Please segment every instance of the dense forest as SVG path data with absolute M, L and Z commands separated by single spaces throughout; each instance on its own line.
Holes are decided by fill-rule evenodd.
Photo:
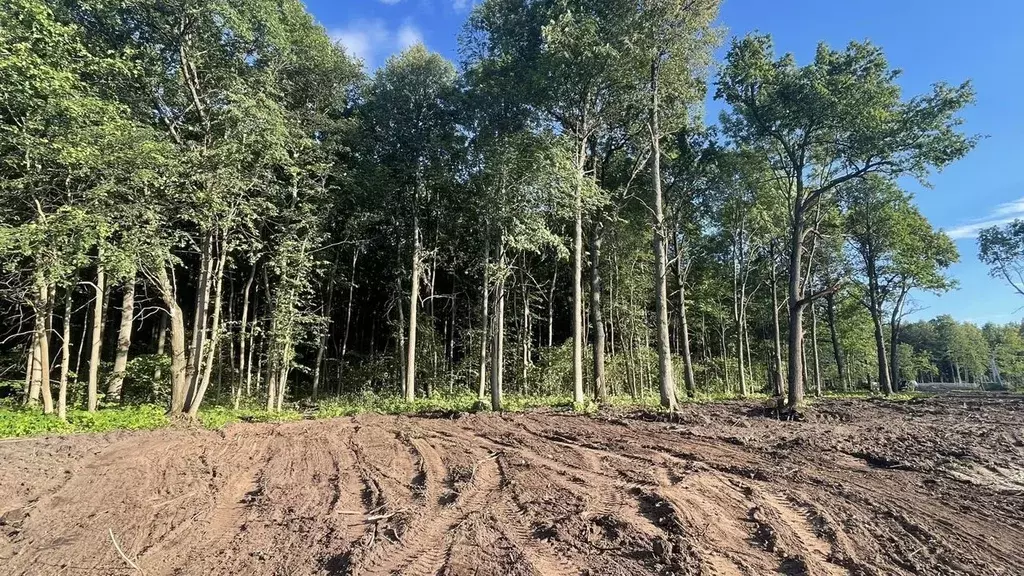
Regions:
M 920 181 L 969 153 L 978 138 L 964 131 L 959 113 L 975 99 L 971 85 L 937 83 L 924 94 L 902 94 L 898 70 L 870 43 L 818 47 L 812 62 L 777 54 L 768 35 L 729 39 L 716 22 L 719 0 L 484 0 L 475 7 L 462 34 L 457 65 L 417 44 L 370 71 L 332 40 L 298 0 L 8 0 L 0 16 L 0 248 L 4 393 L 46 413 L 131 403 L 165 403 L 170 413 L 196 416 L 203 403 L 261 405 L 270 411 L 306 399 L 370 393 L 415 397 L 468 393 L 501 410 L 503 394 L 570 395 L 575 403 L 654 395 L 671 411 L 687 395 L 767 393 L 797 407 L 807 395 L 877 386 L 889 394 L 911 380 L 1020 383 L 1024 378 L 1024 326 L 963 324 L 947 316 L 911 323 L 916 294 L 956 289 L 947 267 L 959 260 L 955 243 L 921 214 L 901 182 Z M 1000 277 L 1023 251 L 989 230 L 988 259 Z M 709 93 L 724 105 L 720 118 L 704 118 Z M 724 62 L 712 56 L 726 42 Z

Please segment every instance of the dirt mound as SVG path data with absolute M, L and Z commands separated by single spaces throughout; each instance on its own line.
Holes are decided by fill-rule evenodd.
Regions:
M 592 417 L 565 414 L 467 415 L 452 419 L 368 416 L 325 421 L 233 426 L 224 433 L 180 430 L 0 442 L 0 563 L 5 574 L 285 575 L 360 574 L 484 575 L 799 574 L 1024 574 L 1024 402 L 1015 397 L 974 396 L 909 403 L 838 401 L 817 404 L 804 422 L 782 422 L 752 415 L 754 406 L 740 403 L 691 408 L 674 422 L 652 422 L 625 413 Z

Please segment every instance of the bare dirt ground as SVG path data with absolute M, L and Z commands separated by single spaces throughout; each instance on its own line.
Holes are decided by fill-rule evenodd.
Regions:
M 357 574 L 485 575 L 794 574 L 830 575 L 949 574 L 1024 574 L 1024 399 L 974 394 L 903 403 L 835 401 L 818 403 L 805 422 L 777 422 L 758 415 L 756 405 L 738 403 L 687 407 L 678 422 L 659 422 L 643 414 L 617 413 L 593 417 L 551 413 L 425 417 L 364 416 L 338 420 L 232 426 L 222 433 L 180 430 L 0 441 L 0 570 L 3 574 L 286 575 Z

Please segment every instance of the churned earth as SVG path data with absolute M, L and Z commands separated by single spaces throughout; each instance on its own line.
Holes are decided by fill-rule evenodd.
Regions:
M 144 575 L 482 575 L 799 574 L 822 575 L 957 574 L 1024 574 L 1024 398 L 974 393 L 902 402 L 851 400 L 818 401 L 801 423 L 768 419 L 756 404 L 742 402 L 687 406 L 674 422 L 646 413 L 610 412 L 589 416 L 561 413 L 439 415 L 434 417 L 372 416 L 276 424 L 238 424 L 220 432 L 184 429 L 0 441 L 0 573 L 16 575 L 137 574 Z

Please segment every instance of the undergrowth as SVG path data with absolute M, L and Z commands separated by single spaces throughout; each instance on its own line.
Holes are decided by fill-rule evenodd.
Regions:
M 199 422 L 204 428 L 216 430 L 238 422 L 269 422 L 292 421 L 306 418 L 325 419 L 371 413 L 388 415 L 427 413 L 463 413 L 490 410 L 490 398 L 480 403 L 475 394 L 437 395 L 408 402 L 403 397 L 368 393 L 327 398 L 314 405 L 300 406 L 294 404 L 279 412 L 270 412 L 255 404 L 237 409 L 216 405 L 206 407 L 199 412 Z M 0 438 L 122 430 L 144 430 L 161 428 L 170 425 L 165 406 L 154 404 L 107 406 L 93 413 L 77 409 L 68 411 L 68 420 L 62 421 L 55 416 L 41 414 L 38 408 L 30 409 L 4 402 L 0 407 Z M 510 394 L 503 397 L 503 411 L 518 412 L 540 409 L 550 409 L 590 414 L 596 413 L 601 407 L 590 399 L 575 405 L 571 396 L 559 395 L 529 396 Z M 626 396 L 611 396 L 605 405 L 614 408 L 629 408 L 663 412 L 658 395 L 647 395 L 637 398 Z M 841 393 L 829 392 L 823 398 L 884 398 L 891 401 L 908 401 L 929 395 L 920 393 L 900 393 L 886 397 L 864 392 Z M 680 404 L 701 404 L 737 400 L 735 395 L 714 393 L 678 398 Z M 763 394 L 750 394 L 745 400 L 762 400 L 770 397 Z M 817 398 L 809 397 L 808 402 L 813 403 Z

